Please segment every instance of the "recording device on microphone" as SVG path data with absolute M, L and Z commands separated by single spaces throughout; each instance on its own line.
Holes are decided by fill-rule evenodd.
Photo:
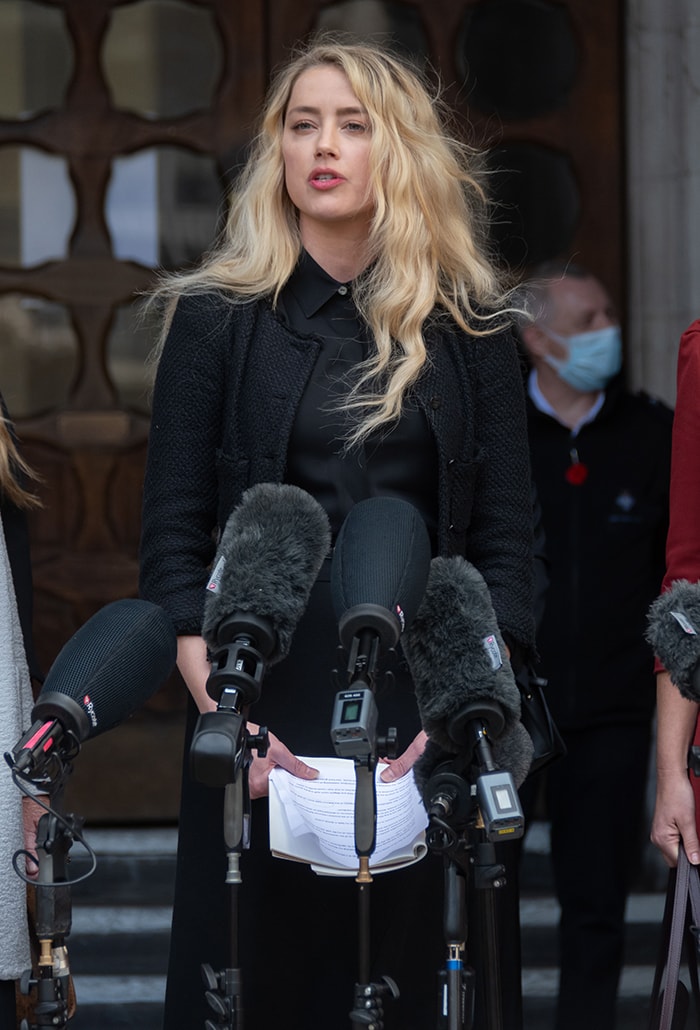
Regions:
M 460 556 L 433 559 L 424 598 L 402 645 L 413 677 L 417 702 L 424 728 L 430 738 L 428 747 L 414 768 L 415 779 L 429 811 L 435 800 L 435 789 L 444 785 L 445 765 L 456 759 L 460 773 L 473 767 L 478 800 L 489 840 L 523 835 L 523 818 L 516 787 L 516 779 L 524 780 L 533 755 L 532 742 L 520 723 L 520 697 L 485 581 L 473 565 Z
M 190 749 L 190 764 L 194 778 L 214 788 L 234 783 L 251 744 L 263 755 L 267 739 L 264 729 L 255 739 L 246 735 L 244 711 L 260 697 L 266 667 L 282 660 L 289 652 L 294 631 L 306 607 L 314 583 L 330 547 L 330 528 L 326 512 L 310 494 L 290 484 L 262 483 L 249 488 L 231 514 L 224 529 L 207 586 L 202 632 L 210 653 L 211 671 L 205 688 L 217 705 L 217 711 L 200 715 Z M 221 720 L 221 711 L 232 718 Z
M 175 632 L 170 619 L 162 608 L 145 600 L 123 599 L 108 604 L 87 621 L 67 642 L 51 667 L 32 711 L 32 724 L 5 759 L 18 775 L 39 785 L 49 783 L 64 770 L 64 763 L 77 755 L 82 743 L 122 723 L 147 701 L 169 675 L 175 664 L 177 644 Z
M 486 745 L 486 761 L 481 766 L 473 764 L 471 751 L 447 752 L 429 739 L 423 754 L 413 767 L 415 781 L 430 818 L 449 822 L 451 826 L 460 829 L 464 828 L 472 817 L 477 801 L 482 817 L 486 839 L 492 841 L 519 838 L 524 830 L 524 818 L 517 791 L 528 774 L 532 753 L 532 743 L 524 727 L 519 722 L 491 744 L 478 717 L 474 723 L 476 731 L 483 733 L 482 756 Z M 474 786 L 465 791 L 465 782 Z
M 700 583 L 693 583 L 687 580 L 675 580 L 669 590 L 661 594 L 650 606 L 646 637 L 683 697 L 691 701 L 700 702 Z
M 376 742 L 377 711 L 373 693 L 379 658 L 395 647 L 415 616 L 424 592 L 430 567 L 431 547 L 425 522 L 414 506 L 398 498 L 382 496 L 366 499 L 354 505 L 342 525 L 335 545 L 331 569 L 331 593 L 341 644 L 348 656 L 348 689 L 339 691 L 336 696 L 330 736 L 340 757 L 354 757 L 371 753 Z

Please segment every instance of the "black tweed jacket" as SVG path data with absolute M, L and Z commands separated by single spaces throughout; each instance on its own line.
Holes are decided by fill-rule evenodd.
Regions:
M 177 308 L 156 376 L 144 496 L 141 550 L 141 592 L 144 597 L 166 608 L 180 634 L 200 633 L 208 567 L 215 552 L 216 536 L 246 489 L 259 482 L 284 482 L 288 443 L 297 408 L 321 347 L 317 339 L 291 333 L 264 300 L 234 306 L 215 294 L 182 298 Z M 478 568 L 489 586 L 502 632 L 527 656 L 533 649 L 532 584 L 532 510 L 524 394 L 519 358 L 510 331 L 483 338 L 470 337 L 445 320 L 437 320 L 425 336 L 430 358 L 413 392 L 435 436 L 439 465 L 438 545 L 441 555 L 462 554 Z

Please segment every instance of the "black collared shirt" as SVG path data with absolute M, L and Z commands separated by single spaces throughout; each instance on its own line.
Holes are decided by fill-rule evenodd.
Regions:
M 362 447 L 347 451 L 342 448 L 352 417 L 338 410 L 339 401 L 346 395 L 371 344 L 368 329 L 359 316 L 352 295 L 352 284 L 335 281 L 305 251 L 292 275 L 280 294 L 278 311 L 293 331 L 321 339 L 322 349 L 300 405 L 290 439 L 286 480 L 312 494 L 328 513 L 334 537 L 352 505 L 370 496 L 397 496 L 415 505 L 425 520 L 434 541 L 437 522 L 437 457 L 435 443 L 421 410 L 409 400 L 398 423 L 372 435 Z

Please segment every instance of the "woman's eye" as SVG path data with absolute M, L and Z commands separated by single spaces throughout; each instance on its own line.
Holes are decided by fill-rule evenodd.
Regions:
M 367 127 L 364 123 L 355 122 L 351 122 L 346 124 L 347 129 L 353 132 L 362 132 L 366 131 Z

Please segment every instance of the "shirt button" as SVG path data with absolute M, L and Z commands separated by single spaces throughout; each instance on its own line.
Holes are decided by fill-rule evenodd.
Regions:
M 342 296 L 346 295 L 348 291 L 348 287 L 345 285 L 341 285 L 338 289 L 338 293 Z

